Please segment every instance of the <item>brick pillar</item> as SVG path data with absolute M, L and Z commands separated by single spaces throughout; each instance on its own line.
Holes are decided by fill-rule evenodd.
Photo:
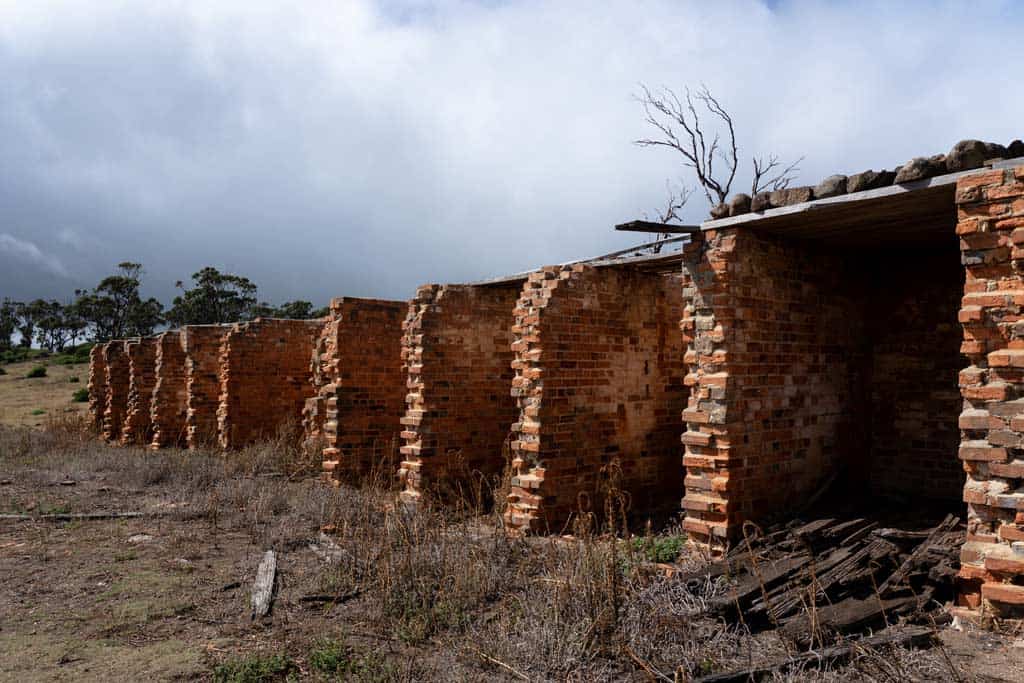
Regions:
M 97 435 L 103 432 L 104 415 L 107 403 L 107 387 L 106 366 L 104 358 L 105 344 L 95 344 L 90 351 L 89 380 L 88 387 L 89 399 L 90 429 Z
M 129 363 L 129 385 L 126 414 L 120 440 L 123 445 L 147 445 L 152 441 L 151 418 L 152 393 L 155 385 L 155 370 L 156 338 L 142 338 L 128 342 L 125 347 Z
M 681 278 L 678 274 L 650 273 L 626 267 L 595 267 L 579 265 L 546 267 L 528 277 L 515 309 L 514 343 L 516 375 L 511 386 L 520 413 L 512 431 L 513 477 L 506 520 L 514 528 L 557 532 L 578 510 L 602 512 L 605 491 L 612 485 L 628 494 L 631 515 L 676 513 L 683 484 L 679 440 L 682 429 L 678 416 L 685 404 L 683 346 L 677 329 L 682 315 Z
M 185 354 L 186 406 L 185 424 L 186 444 L 191 450 L 215 445 L 217 438 L 217 413 L 220 389 L 219 380 L 220 348 L 230 327 L 223 325 L 190 325 L 182 328 L 181 333 L 182 344 Z
M 460 486 L 478 487 L 478 476 L 492 478 L 504 469 L 503 446 L 517 411 L 508 390 L 512 377 L 512 315 L 519 288 L 517 282 L 482 286 L 460 285 L 428 285 L 418 288 L 403 325 L 402 352 L 408 388 L 401 453 L 404 458 L 398 475 L 403 489 L 401 496 L 407 502 L 416 502 L 424 492 L 450 498 Z
M 104 410 L 103 429 L 103 436 L 105 440 L 115 442 L 119 440 L 122 433 L 125 415 L 127 409 L 130 378 L 129 362 L 126 352 L 126 342 L 122 340 L 109 341 L 104 345 L 103 358 L 106 371 L 106 405 Z
M 221 346 L 219 379 L 220 383 L 219 404 L 217 410 L 218 440 L 221 448 L 235 448 L 275 436 L 280 428 L 291 422 L 297 429 L 301 424 L 303 406 L 313 393 L 309 367 L 315 338 L 323 324 L 321 320 L 258 319 L 251 322 L 235 324 L 228 331 Z
M 312 368 L 313 383 L 318 394 L 306 403 L 307 436 L 315 436 L 318 424 L 323 443 L 323 470 L 336 480 L 365 475 L 383 467 L 392 478 L 396 463 L 385 464 L 388 458 L 397 455 L 400 420 L 404 413 L 405 395 L 401 358 L 402 321 L 408 306 L 405 302 L 363 299 L 345 297 L 331 300 L 331 312 L 317 339 Z
M 961 349 L 969 364 L 959 375 L 964 408 L 959 420 L 962 439 L 958 452 L 968 476 L 963 492 L 968 512 L 968 536 L 961 555 L 961 605 L 976 607 L 983 601 L 1000 616 L 1024 617 L 1024 276 L 1024 168 L 985 171 L 962 178 L 957 185 L 958 234 L 961 239 L 962 261 L 967 272 L 960 316 L 965 337 Z
M 182 332 L 178 330 L 170 330 L 157 337 L 155 360 L 155 383 L 151 408 L 151 417 L 153 436 L 151 446 L 155 449 L 166 447 L 180 447 L 185 445 L 186 427 L 185 423 L 187 406 L 186 363 Z

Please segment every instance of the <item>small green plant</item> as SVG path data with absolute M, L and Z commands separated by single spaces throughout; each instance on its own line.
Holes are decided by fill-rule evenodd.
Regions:
M 685 544 L 684 539 L 680 536 L 653 536 L 633 539 L 634 550 L 643 554 L 648 561 L 658 563 L 667 563 L 675 561 L 679 556 Z
M 69 383 L 79 383 L 80 381 L 79 377 L 77 376 L 72 376 L 68 378 Z
M 0 368 L 0 375 L 6 375 L 7 373 L 5 369 L 1 367 Z
M 77 389 L 73 394 L 72 399 L 73 402 L 87 402 L 89 399 L 89 392 L 87 388 Z
M 212 678 L 219 683 L 258 683 L 283 679 L 295 666 L 291 658 L 285 655 L 275 655 L 265 656 L 253 655 L 248 657 L 229 661 L 218 665 L 214 669 Z
M 332 678 L 336 677 L 340 680 L 347 680 L 353 677 L 363 680 L 377 681 L 390 680 L 391 666 L 387 661 L 374 654 L 359 655 L 348 648 L 341 642 L 330 640 L 321 640 L 310 654 L 309 663 L 313 669 Z
M 41 378 L 47 376 L 47 371 L 45 366 L 34 366 L 29 372 L 26 377 L 29 378 Z
M 47 412 L 43 409 L 35 409 L 29 413 L 33 416 L 38 416 L 43 415 Z

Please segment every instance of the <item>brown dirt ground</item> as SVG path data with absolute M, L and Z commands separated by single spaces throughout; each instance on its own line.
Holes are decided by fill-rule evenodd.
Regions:
M 66 365 L 50 364 L 45 360 L 0 365 L 8 373 L 0 376 L 0 424 L 42 427 L 48 419 L 58 419 L 85 414 L 89 404 L 72 402 L 72 395 L 78 389 L 88 387 L 88 364 Z M 47 377 L 29 379 L 25 377 L 31 369 L 38 365 L 44 365 L 47 370 Z M 71 377 L 78 377 L 78 383 L 69 382 Z M 41 414 L 32 414 L 39 410 L 46 411 Z

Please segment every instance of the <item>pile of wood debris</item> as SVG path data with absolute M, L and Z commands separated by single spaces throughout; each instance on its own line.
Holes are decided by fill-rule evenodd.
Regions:
M 937 624 L 949 619 L 942 606 L 955 597 L 955 583 L 964 531 L 958 518 L 950 515 L 935 527 L 920 532 L 880 527 L 877 523 L 864 519 L 843 520 L 823 519 L 804 524 L 794 523 L 762 535 L 752 526 L 745 528 L 746 536 L 726 557 L 682 579 L 698 583 L 711 577 L 728 576 L 735 582 L 732 590 L 708 604 L 709 611 L 754 630 L 773 628 L 804 653 L 770 666 L 707 677 L 707 683 L 749 679 L 801 665 L 841 661 L 864 645 L 927 645 Z

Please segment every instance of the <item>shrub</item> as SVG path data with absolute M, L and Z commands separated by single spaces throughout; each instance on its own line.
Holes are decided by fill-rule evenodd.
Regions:
M 87 402 L 89 398 L 89 394 L 88 389 L 84 388 L 80 388 L 74 392 L 72 398 L 72 402 Z
M 678 559 L 685 545 L 685 541 L 682 536 L 658 536 L 654 537 L 638 538 L 633 539 L 634 550 L 643 554 L 648 561 L 659 563 L 671 563 Z
M 31 369 L 27 375 L 27 378 L 41 378 L 47 376 L 47 371 L 45 366 L 36 366 Z
M 215 667 L 213 673 L 213 679 L 219 683 L 257 683 L 282 679 L 286 675 L 294 668 L 294 662 L 285 655 L 262 656 L 254 655 L 245 658 L 226 662 Z
M 0 375 L 6 375 L 7 373 L 5 369 L 1 367 L 0 368 Z
M 79 383 L 80 380 L 78 376 L 72 376 L 68 378 L 69 383 Z
M 47 412 L 43 409 L 36 409 L 32 411 L 31 410 L 31 415 L 36 416 L 43 415 Z

